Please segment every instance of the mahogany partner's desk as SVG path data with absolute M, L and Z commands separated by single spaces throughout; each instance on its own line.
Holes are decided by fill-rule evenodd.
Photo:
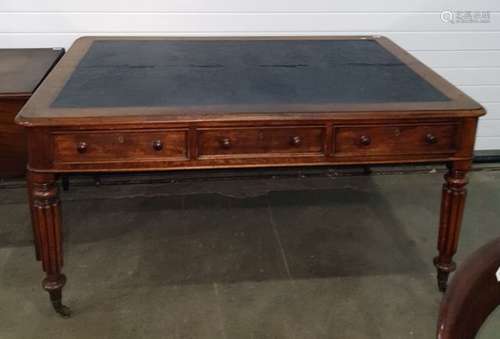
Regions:
M 456 268 L 452 258 L 456 251 L 465 198 L 466 174 L 470 167 L 478 117 L 486 113 L 482 107 L 389 40 L 382 37 L 256 38 L 149 38 L 88 37 L 78 39 L 19 114 L 16 122 L 27 127 L 29 148 L 28 181 L 37 259 L 41 260 L 46 276 L 43 283 L 57 312 L 67 316 L 70 310 L 61 304 L 61 292 L 66 279 L 60 270 L 63 264 L 60 205 L 56 180 L 58 174 L 78 172 L 160 171 L 182 169 L 395 163 L 439 162 L 448 164 L 449 170 L 443 187 L 438 246 L 439 253 L 435 260 L 440 290 L 445 290 L 449 273 Z

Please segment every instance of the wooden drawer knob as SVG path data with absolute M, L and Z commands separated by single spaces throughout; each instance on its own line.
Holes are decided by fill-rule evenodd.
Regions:
M 371 138 L 369 136 L 363 135 L 360 138 L 360 144 L 364 146 L 367 146 L 371 144 Z
M 302 141 L 300 137 L 301 136 L 293 136 L 290 140 L 290 144 L 293 146 L 297 146 L 301 145 Z
M 163 144 L 161 140 L 155 140 L 154 142 L 153 140 L 152 146 L 155 151 L 161 151 L 163 148 Z
M 228 149 L 232 146 L 231 139 L 229 138 L 223 138 L 221 141 L 221 146 L 226 149 Z
M 437 138 L 433 134 L 429 133 L 427 135 L 426 133 L 425 140 L 427 144 L 436 144 L 437 142 Z
M 77 148 L 78 153 L 82 154 L 86 152 L 88 148 L 88 146 L 86 142 L 83 141 L 78 143 Z

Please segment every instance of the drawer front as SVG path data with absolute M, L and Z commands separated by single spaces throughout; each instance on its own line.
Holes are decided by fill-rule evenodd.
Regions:
M 107 132 L 103 131 L 89 132 L 67 132 L 57 133 L 53 135 L 54 152 L 54 162 L 69 162 L 74 163 L 97 162 L 131 161 L 140 160 L 183 160 L 187 159 L 187 131 L 183 130 L 156 130 L 152 131 L 117 131 Z
M 373 126 L 352 126 L 338 127 L 335 129 L 334 156 L 350 156 L 407 155 L 430 154 L 450 154 L 456 152 L 456 142 L 458 125 L 450 123 L 448 124 L 408 125 L 409 124 L 395 125 Z
M 198 158 L 230 157 L 252 157 L 275 156 L 300 155 L 318 155 L 323 154 L 324 148 L 324 139 L 325 131 L 323 127 L 313 126 L 311 127 L 279 127 L 210 129 L 203 129 L 198 131 Z

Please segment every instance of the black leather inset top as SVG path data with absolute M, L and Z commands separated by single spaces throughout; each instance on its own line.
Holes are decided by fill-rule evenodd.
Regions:
M 394 102 L 449 101 L 449 99 L 420 77 L 402 62 L 373 40 L 240 40 L 199 41 L 139 40 L 101 40 L 94 42 L 52 105 L 54 107 L 79 107 L 163 106 L 273 104 L 371 103 Z

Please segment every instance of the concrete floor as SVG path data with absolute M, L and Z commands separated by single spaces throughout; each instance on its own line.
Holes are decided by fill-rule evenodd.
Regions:
M 64 301 L 75 311 L 71 319 L 60 319 L 49 306 L 48 297 L 40 286 L 42 275 L 40 263 L 35 261 L 24 186 L 5 181 L 0 187 L 0 338 L 239 338 L 384 338 L 433 338 L 441 293 L 437 291 L 432 260 L 435 252 L 442 173 L 418 174 L 296 178 L 195 181 L 176 183 L 89 186 L 82 184 L 62 193 L 65 240 L 65 272 L 68 277 Z M 500 235 L 500 172 L 489 169 L 472 173 L 458 261 L 489 240 Z M 486 325 L 480 338 L 496 338 L 500 330 L 500 311 Z

